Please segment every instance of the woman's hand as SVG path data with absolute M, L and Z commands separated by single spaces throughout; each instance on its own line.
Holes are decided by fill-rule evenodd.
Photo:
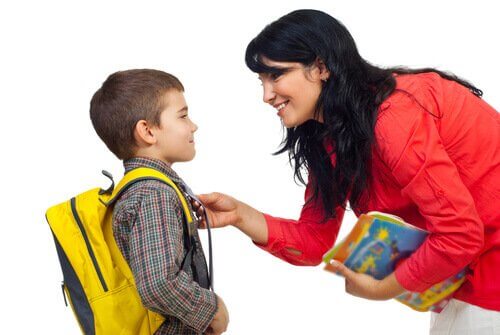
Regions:
M 199 199 L 203 204 L 207 210 L 207 214 L 211 225 L 210 227 L 217 228 L 224 227 L 230 225 L 236 226 L 242 219 L 239 212 L 240 202 L 232 197 L 219 193 L 212 193 L 208 194 L 204 194 L 198 195 Z M 204 208 L 196 201 L 192 203 L 194 209 L 201 220 L 200 225 L 202 227 L 206 227 L 206 222 L 204 212 Z
M 208 218 L 210 222 L 210 227 L 218 228 L 230 225 L 234 226 L 251 238 L 254 242 L 262 245 L 267 244 L 268 236 L 267 224 L 263 214 L 252 207 L 230 196 L 220 193 L 212 193 L 208 194 L 202 194 L 198 196 L 205 207 Z M 206 224 L 202 206 L 198 205 L 194 202 L 193 206 L 199 217 L 202 218 L 201 227 L 205 227 Z
M 345 278 L 345 289 L 347 293 L 362 298 L 373 300 L 387 300 L 395 297 L 406 291 L 404 289 L 396 280 L 394 273 L 391 274 L 382 280 L 378 280 L 368 275 L 354 272 L 343 264 L 337 261 L 332 261 L 327 265 L 325 266 L 325 270 L 340 274 Z

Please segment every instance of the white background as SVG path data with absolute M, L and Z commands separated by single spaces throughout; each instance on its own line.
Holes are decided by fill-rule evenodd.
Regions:
M 0 77 L 2 208 L 0 243 L 0 303 L 3 309 L 0 325 L 0 334 L 78 334 L 79 330 L 70 309 L 64 306 L 60 285 L 62 277 L 51 234 L 44 218 L 46 208 L 88 188 L 107 185 L 100 172 L 104 167 L 118 178 L 122 172 L 121 164 L 97 138 L 89 121 L 88 110 L 90 97 L 111 72 L 132 68 L 156 68 L 176 74 L 185 85 L 187 100 L 192 118 L 200 126 L 196 136 L 198 154 L 194 161 L 173 166 L 196 192 L 221 191 L 232 195 L 265 212 L 278 216 L 296 218 L 301 208 L 303 188 L 294 184 L 286 156 L 272 157 L 282 137 L 281 126 L 274 110 L 262 103 L 260 87 L 255 75 L 244 66 L 244 53 L 247 43 L 267 24 L 294 9 L 307 8 L 321 9 L 340 19 L 352 33 L 364 58 L 378 65 L 432 66 L 451 71 L 470 80 L 483 90 L 485 100 L 498 109 L 500 105 L 498 59 L 498 14 L 493 1 L 365 1 L 299 1 L 193 2 L 167 1 L 117 2 L 21 1 L 0 4 Z M 429 314 L 416 313 L 394 301 L 376 302 L 361 300 L 345 294 L 341 278 L 325 272 L 320 267 L 299 268 L 281 261 L 253 246 L 247 237 L 232 228 L 214 231 L 215 289 L 227 303 L 231 320 L 227 334 L 427 334 Z M 354 217 L 349 213 L 345 220 L 341 236 L 353 225 Z

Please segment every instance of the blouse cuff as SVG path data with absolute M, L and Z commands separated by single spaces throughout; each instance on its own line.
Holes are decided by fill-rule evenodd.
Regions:
M 282 221 L 282 219 L 276 218 L 267 214 L 263 213 L 264 217 L 266 221 L 268 232 L 268 240 L 266 244 L 261 244 L 254 242 L 253 243 L 260 248 L 268 252 L 273 253 L 277 252 L 283 247 L 284 243 L 283 233 L 280 222 Z

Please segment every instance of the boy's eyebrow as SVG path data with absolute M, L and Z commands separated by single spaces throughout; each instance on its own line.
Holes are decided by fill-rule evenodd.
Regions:
M 188 106 L 184 106 L 184 107 L 177 111 L 177 113 L 187 112 L 188 110 Z

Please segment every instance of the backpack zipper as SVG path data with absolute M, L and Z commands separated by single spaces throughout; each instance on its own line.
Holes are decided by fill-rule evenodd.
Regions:
M 76 200 L 73 196 L 70 201 L 72 213 L 84 239 L 85 243 L 91 259 L 97 274 L 104 291 L 107 292 L 108 288 L 105 282 L 101 271 L 94 253 L 92 249 L 87 235 L 84 228 L 81 220 L 77 212 L 76 207 Z

